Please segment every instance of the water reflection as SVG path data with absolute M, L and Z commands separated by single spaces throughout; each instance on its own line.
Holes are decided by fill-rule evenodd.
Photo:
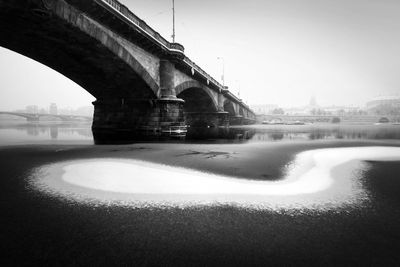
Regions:
M 262 125 L 252 126 L 255 132 L 254 136 L 250 139 L 253 141 L 268 141 L 291 140 L 308 140 L 331 139 L 400 139 L 400 125 L 345 125 L 315 124 L 313 125 Z
M 30 180 L 34 188 L 44 192 L 73 200 L 93 203 L 134 206 L 134 207 L 153 206 L 161 207 L 166 206 L 219 205 L 232 205 L 258 209 L 324 209 L 337 208 L 348 205 L 359 205 L 368 200 L 368 194 L 363 187 L 360 179 L 366 166 L 362 161 L 368 160 L 381 161 L 400 161 L 400 147 L 348 147 L 311 150 L 299 153 L 285 171 L 286 175 L 281 181 L 257 181 L 211 174 L 189 169 L 175 167 L 135 160 L 108 159 L 79 160 L 44 166 L 36 170 Z
M 49 141 L 72 140 L 92 140 L 93 138 L 91 130 L 91 123 L 85 122 L 72 123 L 66 122 L 50 122 L 30 123 L 22 122 L 18 123 L 12 122 L 8 123 L 2 122 L 0 125 L 0 144 L 9 144 L 15 142 L 26 142 L 28 143 L 38 141 Z
M 400 139 L 400 125 L 363 125 L 311 124 L 309 125 L 257 125 L 237 126 L 222 129 L 217 129 L 218 133 L 211 139 L 206 139 L 206 142 L 220 143 L 229 142 L 266 142 L 306 140 L 337 139 Z M 10 123 L 0 122 L 0 144 L 9 144 L 15 142 L 26 142 L 45 141 L 76 140 L 92 141 L 93 139 L 90 122 L 75 122 L 71 123 L 63 122 L 43 122 L 35 123 L 17 122 Z M 187 142 L 193 142 L 193 139 L 187 138 Z

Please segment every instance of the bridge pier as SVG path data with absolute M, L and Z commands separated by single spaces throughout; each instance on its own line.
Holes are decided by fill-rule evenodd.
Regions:
M 157 100 L 156 101 L 156 109 L 152 116 L 152 120 L 156 122 L 159 133 L 158 137 L 167 138 L 185 138 L 187 131 L 187 127 L 184 116 L 183 110 L 184 100 L 176 98 L 162 98 Z M 151 126 L 152 128 L 155 126 Z
M 229 118 L 230 124 L 231 125 L 243 125 L 244 118 L 242 117 L 244 116 L 238 115 L 236 116 L 232 116 Z
M 256 120 L 249 118 L 243 118 L 242 123 L 244 125 L 250 125 L 255 123 L 256 121 Z
M 186 126 L 183 114 L 183 101 L 178 99 L 129 100 L 121 99 L 109 100 L 99 99 L 93 102 L 95 108 L 92 127 L 93 136 L 96 144 L 119 142 L 125 142 L 141 140 L 150 140 L 168 138 L 183 138 L 186 134 Z
M 39 120 L 39 116 L 31 116 L 33 117 L 28 117 L 26 118 L 28 122 L 38 122 Z
M 189 112 L 185 113 L 186 122 L 188 126 L 187 138 L 192 139 L 196 139 L 219 138 L 226 137 L 229 131 L 229 113 L 221 111 L 222 112 Z
M 173 63 L 166 59 L 162 59 L 159 66 L 160 76 L 160 87 L 158 99 L 130 99 L 109 97 L 97 100 L 93 103 L 95 107 L 92 129 L 95 143 L 122 142 L 126 142 L 140 140 L 147 140 L 177 138 L 185 138 L 187 130 L 183 111 L 184 100 L 177 98 L 174 88 L 174 74 L 175 68 Z

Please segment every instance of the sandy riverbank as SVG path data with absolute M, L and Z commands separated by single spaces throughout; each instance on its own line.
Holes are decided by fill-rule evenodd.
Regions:
M 89 160 L 95 158 L 103 158 L 145 160 L 154 163 L 188 168 L 230 176 L 238 176 L 256 180 L 273 180 L 277 177 L 282 177 L 282 168 L 299 152 L 316 148 L 362 146 L 399 146 L 397 142 L 379 141 L 323 141 L 317 142 L 302 142 L 262 144 L 208 144 L 139 144 L 124 146 L 48 145 L 9 147 L 0 148 L 1 232 L 1 248 L 6 255 L 0 259 L 6 262 L 1 266 L 42 265 L 99 266 L 122 265 L 216 266 L 283 265 L 289 266 L 358 265 L 392 266 L 400 262 L 398 251 L 400 231 L 400 201 L 398 189 L 400 185 L 400 162 L 364 162 L 369 165 L 361 181 L 372 199 L 366 206 L 350 206 L 329 210 L 254 210 L 224 205 L 213 207 L 171 208 L 167 209 L 149 208 L 131 208 L 101 205 L 97 206 L 65 200 L 33 190 L 28 186 L 27 181 L 31 170 L 39 166 L 71 160 Z
M 57 164 L 46 165 L 35 169 L 31 175 L 30 184 L 38 191 L 78 201 L 100 203 L 111 205 L 118 205 L 138 207 L 164 207 L 168 206 L 190 207 L 200 205 L 231 205 L 254 209 L 335 209 L 345 205 L 360 205 L 368 199 L 368 194 L 363 188 L 360 181 L 362 173 L 367 169 L 363 161 L 400 161 L 400 147 L 369 146 L 363 147 L 330 148 L 309 150 L 296 154 L 293 160 L 282 170 L 283 174 L 282 179 L 271 181 L 251 180 L 244 177 L 231 177 L 179 167 L 174 167 L 163 164 L 150 163 L 142 160 L 106 158 L 101 158 L 86 160 L 65 161 Z

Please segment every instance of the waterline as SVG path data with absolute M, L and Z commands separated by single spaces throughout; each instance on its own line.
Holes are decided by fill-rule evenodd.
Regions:
M 211 174 L 190 169 L 169 166 L 136 160 L 116 159 L 99 159 L 68 161 L 44 166 L 34 172 L 31 181 L 34 188 L 47 193 L 76 201 L 102 204 L 140 207 L 147 206 L 180 206 L 184 207 L 198 205 L 233 205 L 247 208 L 266 209 L 323 209 L 336 208 L 348 205 L 359 205 L 368 200 L 368 192 L 363 188 L 360 179 L 367 166 L 363 161 L 368 160 L 383 161 L 400 160 L 400 147 L 352 147 L 350 148 L 336 148 L 309 150 L 299 153 L 286 169 L 284 178 L 278 181 L 257 181 Z

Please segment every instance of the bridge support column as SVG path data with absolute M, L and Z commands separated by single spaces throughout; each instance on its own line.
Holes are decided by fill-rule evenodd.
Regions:
M 27 117 L 27 121 L 30 122 L 38 122 L 39 120 L 39 116 L 37 115 L 32 115 L 34 116 Z
M 192 139 L 222 138 L 226 137 L 229 130 L 229 112 L 186 112 L 185 115 L 188 126 L 187 138 Z
M 239 115 L 235 116 L 231 116 L 229 119 L 230 121 L 230 125 L 243 125 L 243 120 L 244 122 L 243 116 Z
M 184 138 L 186 134 L 186 126 L 184 121 L 182 101 L 171 101 L 164 99 L 151 99 L 145 100 L 125 99 L 99 99 L 93 102 L 95 108 L 92 127 L 93 136 L 96 144 L 111 143 L 124 143 L 143 140 L 151 140 L 163 138 Z
M 95 108 L 92 129 L 93 135 L 96 143 L 129 142 L 139 140 L 149 140 L 171 138 L 185 138 L 187 130 L 183 109 L 184 100 L 177 98 L 174 89 L 174 64 L 167 60 L 160 60 L 160 90 L 158 99 L 133 99 L 109 96 L 106 96 L 93 102 Z
M 157 106 L 157 110 L 154 115 L 154 118 L 158 116 L 158 120 L 161 136 L 174 136 L 185 137 L 187 130 L 186 124 L 183 112 L 183 106 L 185 101 L 181 99 L 176 97 L 174 82 L 174 78 L 175 68 L 174 64 L 170 61 L 166 59 L 162 59 L 160 62 L 160 90 L 159 99 L 156 100 Z
M 256 122 L 256 120 L 252 118 L 248 118 L 246 119 L 244 124 L 249 125 L 255 124 Z
M 222 93 L 218 93 L 218 110 L 219 112 L 223 112 L 224 110 L 224 97 Z
M 184 100 L 176 98 L 175 99 L 167 98 L 162 98 L 155 101 L 156 105 L 152 115 L 152 119 L 156 125 L 159 132 L 159 136 L 165 138 L 173 137 L 184 138 L 186 137 L 187 128 L 183 112 L 183 108 Z M 150 126 L 154 128 L 154 125 Z
M 168 60 L 164 59 L 163 59 L 161 60 L 160 61 L 160 66 L 159 70 L 160 74 L 160 98 L 175 99 L 176 99 L 176 93 L 174 89 L 174 77 L 175 67 L 173 63 Z

